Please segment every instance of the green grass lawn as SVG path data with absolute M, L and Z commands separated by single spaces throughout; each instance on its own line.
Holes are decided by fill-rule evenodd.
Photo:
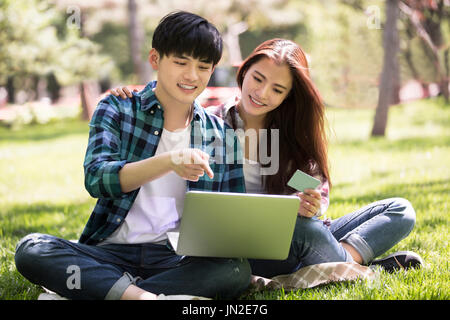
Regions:
M 369 139 L 374 110 L 364 109 L 360 110 L 328 109 L 327 114 L 330 126 L 330 156 L 333 187 L 331 194 L 331 203 L 326 215 L 335 218 L 353 211 L 366 204 L 384 198 L 397 196 L 409 199 L 416 209 L 417 223 L 411 234 L 387 253 L 399 250 L 414 250 L 424 258 L 426 265 L 423 269 L 388 274 L 381 272 L 373 282 L 362 281 L 332 284 L 307 290 L 285 291 L 266 291 L 241 298 L 263 299 L 450 299 L 449 238 L 449 220 L 448 208 L 450 200 L 450 107 L 441 100 L 434 99 L 391 107 L 386 138 Z M 68 239 L 78 238 L 96 202 L 84 190 L 82 165 L 87 142 L 88 126 L 86 122 L 73 120 L 43 125 L 30 126 L 16 132 L 0 127 L 0 299 L 36 299 L 41 289 L 25 280 L 14 268 L 14 251 L 16 242 L 26 234 L 34 232 L 47 233 Z

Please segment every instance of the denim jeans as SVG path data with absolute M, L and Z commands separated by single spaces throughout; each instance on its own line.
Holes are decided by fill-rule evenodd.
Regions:
M 203 258 L 178 256 L 169 245 L 153 244 L 138 244 L 134 245 L 112 244 L 96 246 L 75 243 L 49 235 L 35 233 L 24 237 L 18 244 L 16 248 L 15 260 L 18 271 L 30 281 L 70 299 L 119 299 L 129 285 L 133 284 L 156 295 L 162 293 L 166 295 L 179 294 L 195 295 L 213 298 L 218 297 L 225 299 L 230 299 L 236 297 L 246 289 L 249 284 L 251 272 L 247 259 Z
M 322 221 L 314 217 L 312 218 L 298 217 L 296 223 L 289 253 L 288 258 L 282 261 L 249 259 L 253 274 L 269 278 L 281 274 L 288 274 L 308 265 L 330 262 L 350 262 L 354 260 L 339 242 L 344 242 L 352 246 L 361 256 L 364 264 L 369 264 L 373 259 L 387 251 L 410 233 L 415 223 L 415 212 L 410 202 L 402 198 L 391 198 L 372 203 L 354 212 L 350 213 L 332 221 L 330 227 L 325 226 Z

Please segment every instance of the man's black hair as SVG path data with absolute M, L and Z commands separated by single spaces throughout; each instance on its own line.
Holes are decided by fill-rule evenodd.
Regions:
M 203 18 L 195 14 L 183 11 L 178 11 L 169 14 L 162 18 L 153 35 L 152 47 L 158 51 L 161 56 L 169 56 L 170 54 L 183 55 L 188 55 L 193 57 L 216 65 L 221 59 L 223 46 L 222 42 L 222 38 L 216 27 Z

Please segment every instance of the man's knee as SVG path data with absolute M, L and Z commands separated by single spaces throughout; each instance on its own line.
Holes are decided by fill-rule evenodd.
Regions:
M 15 259 L 16 268 L 19 272 L 30 280 L 34 280 L 32 278 L 33 270 L 39 267 L 41 259 L 48 255 L 49 248 L 55 246 L 53 239 L 54 237 L 47 235 L 38 233 L 34 233 L 26 236 L 21 239 L 16 246 Z
M 16 248 L 15 257 L 16 265 L 21 265 L 27 261 L 31 260 L 35 257 L 30 257 L 30 255 L 37 256 L 39 255 L 38 251 L 40 250 L 39 242 L 41 241 L 42 234 L 37 233 L 33 233 L 28 235 L 24 237 L 17 243 Z
M 247 289 L 250 283 L 251 273 L 251 268 L 249 263 L 247 259 L 224 259 L 224 262 L 222 266 L 222 276 L 220 281 L 221 283 L 220 288 L 218 293 L 220 297 L 226 299 L 230 299 L 238 297 L 239 295 Z

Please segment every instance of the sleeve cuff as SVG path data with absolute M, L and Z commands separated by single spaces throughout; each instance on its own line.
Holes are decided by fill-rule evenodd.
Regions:
M 115 198 L 121 197 L 125 195 L 122 191 L 119 176 L 119 172 L 123 167 L 126 163 L 126 159 L 121 161 L 116 161 L 109 163 L 103 174 L 103 185 L 107 194 L 109 194 Z

